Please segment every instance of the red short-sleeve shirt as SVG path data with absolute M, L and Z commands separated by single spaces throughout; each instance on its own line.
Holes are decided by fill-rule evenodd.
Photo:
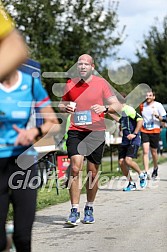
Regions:
M 69 80 L 66 85 L 64 95 L 62 98 L 63 101 L 71 101 L 76 102 L 76 112 L 88 110 L 91 110 L 92 121 L 92 125 L 82 125 L 78 126 L 74 125 L 74 117 L 72 114 L 71 119 L 71 123 L 69 129 L 69 130 L 90 131 L 100 131 L 105 130 L 104 115 L 104 114 L 99 115 L 90 109 L 92 105 L 98 104 L 101 105 L 107 104 L 107 99 L 114 95 L 115 95 L 112 90 L 111 86 L 109 85 L 105 79 L 98 77 L 93 75 L 91 81 L 87 83 L 77 78 Z

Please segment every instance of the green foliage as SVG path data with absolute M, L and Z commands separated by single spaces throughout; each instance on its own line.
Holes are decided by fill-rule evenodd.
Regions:
M 97 72 L 102 66 L 102 61 L 107 57 L 115 53 L 116 47 L 122 43 L 121 36 L 124 31 L 124 27 L 120 34 L 116 34 L 115 32 L 118 22 L 117 10 L 118 4 L 114 2 L 105 6 L 103 0 L 78 0 L 80 1 L 66 0 L 62 1 L 56 0 L 4 0 L 4 4 L 15 20 L 18 28 L 24 35 L 30 49 L 32 59 L 38 60 L 41 64 L 42 72 L 65 72 L 75 64 L 79 56 L 84 53 L 91 54 L 95 59 Z M 57 79 L 45 79 L 42 80 L 47 89 L 52 100 L 59 99 L 52 95 L 52 85 L 56 82 L 63 82 L 63 80 Z
M 59 204 L 65 202 L 69 200 L 69 194 L 67 189 L 62 190 L 61 188 L 59 191 L 59 195 L 56 194 L 56 189 L 54 186 L 50 191 L 47 186 L 44 190 L 39 189 L 38 191 L 37 204 L 37 210 L 43 209 L 45 207 L 50 207 L 48 206 Z
M 61 27 L 59 35 L 59 42 L 61 46 L 63 63 L 66 62 L 66 67 L 68 68 L 75 63 L 79 55 L 86 53 L 90 54 L 95 58 L 96 66 L 100 66 L 102 59 L 104 59 L 111 54 L 111 49 L 115 46 L 121 44 L 121 40 L 119 35 L 114 37 L 113 34 L 116 28 L 118 21 L 117 12 L 117 4 L 114 3 L 104 10 L 104 5 L 103 1 L 97 0 L 82 0 L 75 2 L 71 0 L 67 0 L 64 5 L 65 15 L 66 18 L 63 17 L 61 21 Z
M 52 71 L 61 71 L 60 65 L 61 63 L 61 56 L 59 50 L 59 45 L 57 41 L 58 32 L 57 25 L 57 21 L 56 17 L 62 12 L 62 7 L 60 1 L 40 0 L 22 0 L 18 1 L 12 0 L 5 0 L 5 2 L 16 23 L 17 28 L 21 31 L 24 36 L 29 47 L 30 53 L 30 57 L 40 62 L 41 64 L 42 72 L 45 71 L 49 72 Z M 54 80 L 47 79 L 43 79 L 43 82 L 46 88 L 50 95 L 52 94 L 52 87 Z M 13 12 L 11 9 L 11 4 L 15 10 Z
M 166 103 L 167 89 L 166 90 L 167 78 L 167 17 L 166 15 L 161 26 L 159 23 L 157 18 L 155 25 L 151 27 L 151 28 L 147 36 L 144 36 L 144 40 L 142 48 L 142 51 L 137 51 L 138 62 L 135 64 L 133 64 L 134 72 L 134 81 L 137 83 L 145 83 L 149 85 L 156 93 L 156 98 L 162 102 L 162 103 Z

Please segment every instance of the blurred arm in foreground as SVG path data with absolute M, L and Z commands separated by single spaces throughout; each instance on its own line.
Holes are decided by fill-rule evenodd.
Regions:
M 4 9 L 2 4 L 0 1 L 0 53 L 0 81 L 3 81 L 6 76 L 11 72 L 14 70 L 22 63 L 26 60 L 28 53 L 28 49 L 24 40 L 20 33 L 15 28 L 14 23 L 10 17 L 8 15 Z

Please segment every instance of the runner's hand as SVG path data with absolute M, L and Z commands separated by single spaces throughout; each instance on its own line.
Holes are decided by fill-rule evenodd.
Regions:
M 74 111 L 73 107 L 68 104 L 66 107 L 66 112 L 72 114 L 74 113 Z
M 103 113 L 106 109 L 105 106 L 100 105 L 96 104 L 92 106 L 91 107 L 91 111 L 92 109 L 95 113 L 99 114 Z
M 28 130 L 20 128 L 16 125 L 13 125 L 13 128 L 18 134 L 17 138 L 14 144 L 16 146 L 20 145 L 25 146 L 31 145 L 35 139 L 38 133 L 38 132 L 37 128 L 33 128 Z
M 136 134 L 130 134 L 127 136 L 128 140 L 131 140 L 135 138 L 136 136 Z

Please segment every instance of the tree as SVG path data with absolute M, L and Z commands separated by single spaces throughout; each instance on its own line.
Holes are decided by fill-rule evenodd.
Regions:
M 58 34 L 57 23 L 57 17 L 63 10 L 59 0 L 54 0 L 53 1 L 47 0 L 21 0 L 17 1 L 13 0 L 5 0 L 4 4 L 5 4 L 14 19 L 16 23 L 17 28 L 21 31 L 25 38 L 30 50 L 30 57 L 40 62 L 41 66 L 42 72 L 46 71 L 49 72 L 58 71 L 62 72 L 61 63 L 61 56 L 57 39 Z M 55 99 L 55 97 L 52 93 L 52 84 L 57 80 L 46 79 L 42 79 L 43 82 L 48 92 L 52 99 Z
M 77 1 L 71 0 L 66 0 L 62 1 L 56 0 L 5 0 L 4 4 L 7 6 L 9 11 L 16 21 L 18 29 L 22 31 L 30 48 L 32 57 L 41 63 L 43 71 L 51 71 L 64 72 L 74 65 L 79 55 L 86 53 L 91 54 L 95 59 L 97 70 L 102 69 L 102 61 L 107 57 L 115 53 L 114 49 L 122 43 L 121 36 L 124 31 L 124 27 L 120 34 L 115 35 L 115 30 L 117 29 L 118 19 L 117 12 L 118 4 L 114 2 L 105 7 L 103 0 L 81 0 Z M 53 82 L 44 78 L 45 85 L 50 95 L 52 94 L 51 90 Z M 63 80 L 57 79 L 56 82 L 60 82 Z
M 5 0 L 5 4 L 8 8 L 16 22 L 17 28 L 22 32 L 26 39 L 27 44 L 29 45 L 31 56 L 35 59 L 39 61 L 43 64 L 45 64 L 47 71 L 51 70 L 51 64 L 52 66 L 52 70 L 55 66 L 59 66 L 59 62 L 61 62 L 61 58 L 59 52 L 59 46 L 57 42 L 57 30 L 56 15 L 62 12 L 62 8 L 58 1 L 52 0 L 54 1 L 46 0 L 22 0 L 18 1 L 12 0 Z M 13 8 L 10 7 L 13 6 Z
M 78 1 L 70 0 L 66 0 L 64 6 L 65 13 L 64 11 L 61 21 L 61 24 L 59 36 L 58 40 L 62 51 L 61 55 L 64 63 L 65 61 L 67 68 L 77 60 L 78 56 L 84 53 L 87 53 L 91 55 L 95 58 L 97 69 L 102 66 L 102 62 L 106 57 L 111 56 L 117 46 L 121 44 L 121 35 L 123 31 L 119 34 L 114 36 L 113 34 L 116 28 L 117 28 L 118 20 L 117 12 L 118 4 L 114 2 L 108 5 L 105 10 L 104 1 L 98 0 L 82 0 Z
M 162 27 L 159 26 L 159 22 L 157 18 L 156 20 L 156 24 L 152 26 L 147 36 L 144 36 L 143 46 L 141 51 L 138 50 L 136 54 L 138 58 L 138 62 L 135 64 L 133 64 L 134 72 L 134 79 L 135 83 L 147 83 L 156 93 L 156 97 L 158 101 L 159 99 L 162 103 L 166 103 L 167 91 L 166 87 L 167 81 L 167 16 L 163 19 Z

